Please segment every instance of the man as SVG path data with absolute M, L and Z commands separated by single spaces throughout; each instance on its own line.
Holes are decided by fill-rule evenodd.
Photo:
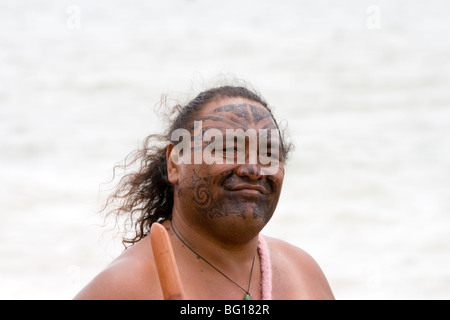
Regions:
M 204 91 L 184 107 L 178 106 L 179 111 L 165 135 L 153 135 L 147 138 L 143 149 L 137 152 L 132 162 L 141 164 L 139 170 L 124 177 L 112 199 L 122 204 L 114 211 L 118 217 L 125 215 L 134 227 L 134 237 L 123 242 L 132 244 L 77 295 L 75 299 L 163 299 L 148 233 L 152 223 L 158 221 L 168 230 L 186 298 L 191 299 L 334 299 L 333 295 L 326 279 L 317 263 L 304 251 L 281 240 L 260 235 L 261 231 L 271 218 L 279 199 L 285 172 L 284 167 L 290 148 L 279 133 L 278 125 L 265 101 L 255 93 L 243 87 L 225 86 Z M 149 144 L 152 139 L 160 142 L 160 146 Z

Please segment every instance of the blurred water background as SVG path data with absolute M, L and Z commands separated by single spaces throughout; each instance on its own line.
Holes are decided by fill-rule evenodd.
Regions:
M 169 1 L 1 0 L 0 5 L 0 299 L 69 299 L 122 251 L 120 241 L 97 213 L 102 199 L 101 184 L 111 179 L 112 167 L 138 146 L 147 135 L 163 127 L 154 110 L 164 92 L 174 99 L 194 94 L 220 74 L 232 74 L 253 84 L 272 105 L 279 120 L 286 120 L 296 149 L 288 166 L 281 199 L 273 219 L 263 232 L 294 243 L 309 252 L 321 265 L 338 299 L 450 299 L 450 3 L 446 0 L 321 0 L 239 1 L 173 0 Z

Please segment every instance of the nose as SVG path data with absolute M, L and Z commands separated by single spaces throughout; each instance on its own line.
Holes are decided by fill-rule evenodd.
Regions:
M 248 179 L 252 180 L 257 180 L 261 178 L 261 169 L 259 165 L 257 164 L 242 164 L 236 169 L 236 173 L 238 176 L 250 178 Z

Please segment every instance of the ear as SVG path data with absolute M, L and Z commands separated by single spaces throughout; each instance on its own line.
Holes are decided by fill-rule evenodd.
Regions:
M 178 159 L 172 159 L 179 156 L 172 152 L 174 146 L 173 144 L 169 144 L 166 151 L 166 155 L 167 171 L 168 180 L 174 185 L 178 184 L 179 178 L 179 172 Z

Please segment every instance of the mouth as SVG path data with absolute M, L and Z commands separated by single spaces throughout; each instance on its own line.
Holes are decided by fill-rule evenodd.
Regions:
M 227 187 L 228 190 L 233 192 L 251 195 L 264 195 L 268 193 L 268 192 L 265 188 L 258 184 L 242 183 L 243 184 L 232 185 Z

